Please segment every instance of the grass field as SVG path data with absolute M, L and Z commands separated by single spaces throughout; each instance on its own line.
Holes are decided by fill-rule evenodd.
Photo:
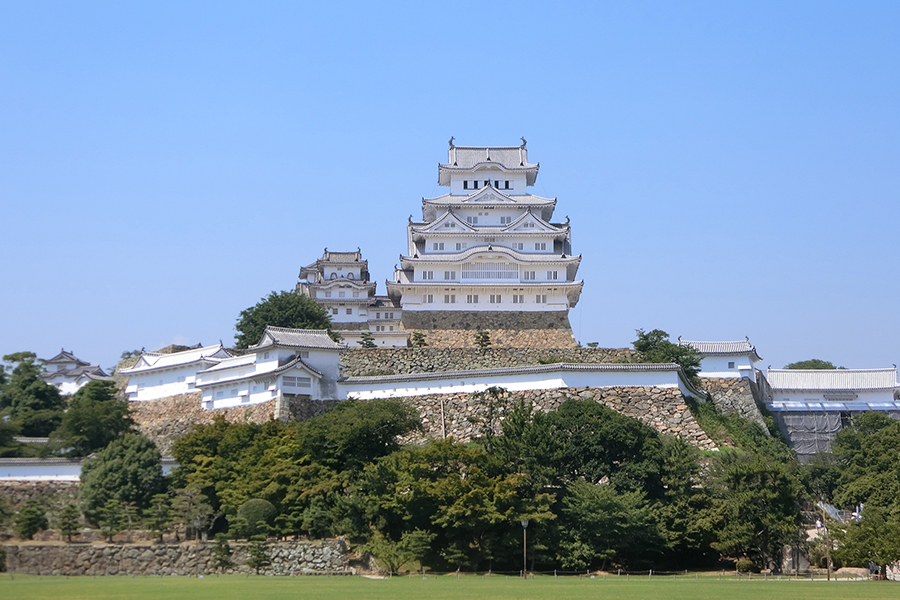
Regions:
M 353 577 L 314 577 L 284 578 L 232 576 L 196 578 L 108 577 L 44 577 L 16 575 L 14 579 L 0 573 L 0 597 L 4 600 L 131 599 L 240 600 L 257 599 L 288 600 L 346 599 L 361 600 L 402 600 L 406 599 L 465 600 L 492 599 L 528 600 L 599 599 L 612 600 L 896 600 L 900 595 L 900 585 L 894 582 L 848 581 L 792 581 L 719 579 L 715 577 L 687 578 L 626 578 L 591 579 L 540 577 L 526 581 L 498 576 L 484 579 L 480 577 L 429 576 L 425 581 L 421 577 L 375 580 Z

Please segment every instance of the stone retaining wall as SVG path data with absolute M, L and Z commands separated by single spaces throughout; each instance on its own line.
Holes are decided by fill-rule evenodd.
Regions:
M 189 542 L 182 544 L 18 544 L 8 544 L 1 546 L 7 550 L 7 570 L 17 573 L 52 576 L 69 575 L 139 575 L 143 576 L 182 575 L 193 576 L 217 572 L 212 566 L 212 543 L 200 544 Z M 346 543 L 341 540 L 322 540 L 273 543 L 268 547 L 272 566 L 259 570 L 261 574 L 283 576 L 322 574 L 356 574 L 356 569 L 351 567 Z M 237 565 L 227 573 L 255 573 L 244 564 L 247 558 L 247 543 L 231 542 L 233 553 L 231 560 Z
M 475 332 L 483 330 L 489 332 L 492 346 L 515 348 L 569 348 L 578 347 L 568 320 L 568 311 L 538 312 L 464 311 L 405 311 L 402 316 L 402 326 L 411 333 L 419 332 L 425 335 L 428 346 L 450 348 L 475 347 Z
M 601 363 L 628 362 L 633 359 L 633 350 L 626 348 L 466 348 L 394 348 L 352 349 L 342 352 L 340 360 L 342 376 L 362 376 L 374 374 L 404 374 L 536 365 L 548 362 Z
M 284 397 L 280 407 L 274 399 L 263 403 L 222 409 L 205 409 L 201 407 L 200 393 L 196 392 L 154 400 L 130 402 L 130 407 L 134 412 L 132 416 L 143 434 L 154 441 L 163 455 L 170 455 L 173 441 L 187 433 L 197 424 L 211 424 L 219 414 L 228 422 L 241 422 L 264 423 L 276 417 L 293 420 L 306 420 L 330 410 L 338 401 L 321 401 L 289 396 Z
M 533 410 L 551 411 L 557 410 L 560 404 L 569 399 L 584 399 L 596 401 L 626 416 L 634 418 L 662 433 L 675 435 L 704 450 L 716 450 L 716 445 L 698 425 L 678 388 L 632 387 L 612 387 L 607 388 L 572 388 L 506 393 L 502 398 L 506 401 L 496 428 L 498 434 L 503 416 L 521 397 L 533 404 Z M 436 438 L 453 437 L 458 441 L 468 441 L 480 435 L 482 426 L 471 421 L 484 418 L 486 403 L 475 394 L 455 394 L 438 394 L 406 398 L 420 413 L 425 429 L 424 436 Z M 420 441 L 415 438 L 403 441 Z
M 704 388 L 710 393 L 713 403 L 722 414 L 729 415 L 735 414 L 760 425 L 763 431 L 769 433 L 756 401 L 755 383 L 745 378 L 710 378 L 702 377 L 701 381 Z
M 77 500 L 78 490 L 78 482 L 70 481 L 0 481 L 0 495 L 12 510 L 17 512 L 28 500 L 38 500 L 48 512 L 48 516 L 52 517 L 69 503 L 73 503 Z

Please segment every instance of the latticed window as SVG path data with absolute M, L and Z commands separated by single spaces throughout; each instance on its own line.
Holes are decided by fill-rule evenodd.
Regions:
M 462 270 L 462 279 L 519 279 L 518 265 L 506 262 L 474 262 L 463 265 Z

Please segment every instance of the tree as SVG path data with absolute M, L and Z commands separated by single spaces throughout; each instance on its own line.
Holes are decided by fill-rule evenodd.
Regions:
M 771 568 L 777 571 L 781 565 L 781 554 L 784 547 L 796 539 L 800 523 L 800 516 L 798 503 L 799 487 L 784 464 L 770 461 L 761 456 L 747 455 L 727 455 L 722 458 L 713 482 L 716 493 L 716 506 L 719 518 L 718 539 L 714 545 L 722 554 L 733 558 L 748 557 L 761 569 Z
M 371 332 L 367 331 L 362 331 L 360 335 L 361 339 L 356 343 L 363 348 L 369 349 L 376 348 L 376 344 L 374 342 L 374 337 Z
M 419 348 L 428 346 L 426 341 L 426 337 L 424 333 L 417 331 L 412 333 L 411 340 L 412 346 Z
M 104 448 L 112 441 L 133 430 L 135 424 L 127 401 L 116 398 L 116 384 L 110 381 L 92 381 L 78 390 L 73 396 L 59 428 L 51 435 L 56 446 L 65 449 L 70 456 L 82 457 Z
M 476 346 L 483 349 L 485 348 L 489 348 L 491 345 L 490 333 L 487 331 L 481 330 L 476 332 L 475 337 L 475 342 Z
M 184 526 L 186 538 L 189 529 L 194 529 L 197 538 L 206 541 L 207 532 L 212 524 L 215 513 L 212 507 L 208 502 L 207 496 L 201 492 L 199 487 L 192 485 L 177 491 L 174 499 L 173 506 L 177 521 Z
M 837 536 L 839 543 L 834 556 L 846 565 L 865 567 L 870 560 L 881 567 L 900 560 L 900 517 L 881 508 L 866 506 L 862 519 L 853 522 L 844 528 L 838 528 Z
M 79 519 L 81 514 L 76 505 L 68 503 L 60 515 L 59 526 L 61 535 L 66 536 L 68 542 L 72 542 L 72 536 L 78 534 L 80 529 Z
M 18 537 L 23 540 L 32 539 L 35 534 L 41 531 L 46 530 L 49 526 L 45 511 L 41 504 L 35 500 L 29 500 L 19 511 L 16 517 L 16 522 L 15 527 Z
M 243 535 L 247 537 L 251 537 L 261 534 L 266 534 L 274 519 L 277 514 L 277 510 L 273 504 L 263 499 L 256 498 L 246 501 L 238 510 L 238 517 L 244 520 L 246 529 Z
M 247 566 L 255 570 L 257 576 L 261 570 L 271 565 L 271 560 L 269 556 L 268 542 L 265 536 L 258 536 L 250 542 L 248 549 L 248 557 L 245 562 Z
M 243 349 L 259 342 L 267 326 L 306 329 L 331 329 L 331 318 L 326 309 L 307 296 L 288 291 L 283 292 L 271 292 L 266 298 L 262 298 L 256 305 L 241 312 L 235 327 L 238 333 L 235 337 L 237 342 L 236 347 Z
M 36 354 L 29 352 L 20 352 L 4 356 L 3 361 L 16 364 L 6 384 L 0 390 L 0 414 L 7 415 L 23 436 L 42 437 L 49 435 L 60 423 L 65 403 L 57 388 L 46 383 L 41 377 L 41 370 L 37 363 Z
M 233 552 L 231 548 L 226 534 L 222 533 L 218 533 L 215 537 L 215 543 L 212 549 L 212 565 L 214 569 L 224 572 L 228 569 L 233 568 L 235 565 L 231 559 Z
M 830 370 L 839 369 L 832 362 L 819 359 L 810 359 L 808 360 L 800 361 L 788 364 L 783 368 L 788 369 L 807 369 Z
M 144 513 L 146 520 L 146 524 L 151 532 L 158 536 L 158 541 L 162 544 L 164 534 L 171 531 L 171 524 L 170 503 L 168 494 L 164 493 L 160 493 L 154 495 L 149 506 Z
M 122 503 L 118 500 L 110 497 L 98 511 L 98 519 L 97 521 L 101 528 L 101 530 L 106 537 L 108 543 L 112 543 L 112 538 L 123 530 L 123 518 Z
M 562 510 L 562 541 L 558 558 L 565 567 L 579 570 L 591 567 L 605 569 L 608 563 L 632 566 L 650 562 L 653 558 L 661 555 L 665 546 L 665 540 L 654 518 L 652 508 L 646 503 L 643 492 L 621 492 L 611 485 L 598 485 L 579 479 L 568 487 Z
M 636 330 L 638 339 L 633 342 L 634 349 L 639 352 L 642 362 L 661 363 L 674 363 L 679 365 L 687 378 L 694 383 L 698 382 L 697 374 L 699 373 L 701 356 L 695 349 L 687 345 L 675 344 L 669 341 L 669 335 L 664 331 L 657 329 L 647 332 L 642 329 Z
M 18 426 L 5 416 L 0 416 L 0 458 L 20 456 L 25 445 L 16 441 L 15 437 L 18 433 Z
M 402 566 L 413 561 L 421 561 L 430 550 L 435 534 L 430 532 L 419 529 L 403 532 L 399 541 L 393 541 L 374 528 L 369 542 L 363 547 L 368 551 L 386 568 L 389 573 L 398 573 Z
M 148 507 L 153 497 L 164 490 L 160 454 L 154 443 L 142 435 L 130 432 L 112 441 L 109 445 L 83 464 L 81 475 L 81 490 L 82 508 L 86 518 L 91 522 L 96 523 L 104 506 L 110 498 L 122 502 L 134 502 L 136 506 L 142 509 Z

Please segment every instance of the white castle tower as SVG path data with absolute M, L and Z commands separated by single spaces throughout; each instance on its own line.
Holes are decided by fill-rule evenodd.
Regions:
M 388 295 L 402 307 L 404 325 L 408 330 L 457 329 L 565 329 L 571 337 L 567 313 L 578 301 L 583 285 L 576 277 L 582 256 L 572 256 L 570 224 L 551 222 L 557 199 L 539 197 L 528 192 L 538 176 L 539 164 L 528 163 L 525 139 L 518 147 L 456 147 L 451 137 L 448 162 L 439 166 L 439 185 L 449 187 L 449 194 L 422 200 L 423 216 L 421 223 L 410 219 L 407 230 L 408 252 L 402 256 L 393 281 L 387 281 Z

